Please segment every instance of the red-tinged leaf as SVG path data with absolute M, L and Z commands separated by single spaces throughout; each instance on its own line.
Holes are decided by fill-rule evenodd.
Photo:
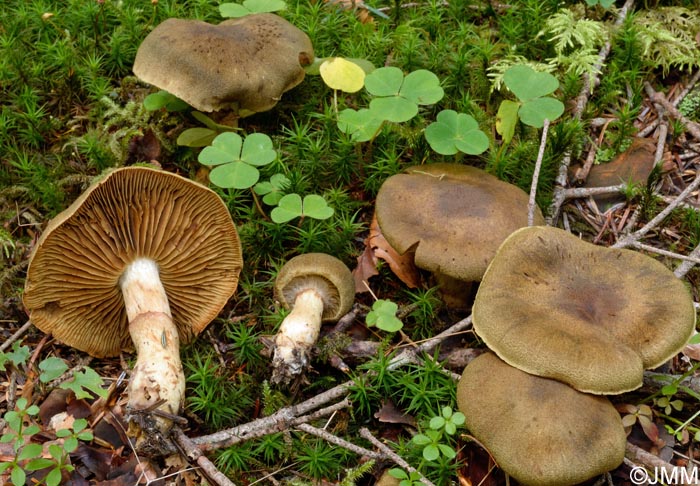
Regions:
M 638 406 L 639 414 L 650 418 L 654 415 L 653 414 L 651 407 L 645 404 L 642 404 Z
M 362 254 L 357 259 L 357 266 L 352 272 L 355 283 L 356 294 L 357 293 L 369 292 L 369 288 L 366 283 L 368 279 L 379 274 L 376 268 L 377 260 L 367 240 L 365 240 L 365 248 Z
M 644 415 L 639 415 L 638 420 L 645 434 L 650 440 L 656 444 L 659 439 L 659 432 L 657 427 L 655 423 L 651 421 L 651 419 Z
M 413 254 L 409 252 L 401 255 L 394 249 L 384 237 L 379 227 L 375 216 L 372 221 L 369 234 L 368 241 L 369 245 L 373 251 L 375 257 L 383 260 L 387 263 L 394 274 L 405 284 L 410 288 L 417 288 L 420 282 L 420 275 L 414 263 Z
M 638 410 L 639 409 L 635 406 L 631 404 L 625 403 L 620 403 L 615 405 L 616 410 L 621 413 L 631 414 L 635 414 Z
M 630 414 L 622 417 L 622 423 L 624 427 L 631 427 L 636 423 L 637 419 L 638 418 L 634 415 Z

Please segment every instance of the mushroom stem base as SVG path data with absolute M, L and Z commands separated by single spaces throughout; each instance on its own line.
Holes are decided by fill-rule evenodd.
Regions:
M 137 353 L 137 359 L 128 388 L 129 401 L 127 407 L 131 413 L 147 410 L 158 409 L 167 414 L 176 415 L 180 412 L 185 393 L 185 378 L 179 354 L 179 333 L 170 316 L 162 312 L 147 312 L 138 315 L 129 325 L 129 331 Z M 173 422 L 162 417 L 155 417 L 155 427 L 164 432 L 169 429 Z
M 310 352 L 311 348 L 316 342 L 320 333 L 324 305 L 322 297 L 318 292 L 312 289 L 308 289 L 297 295 L 291 312 L 283 321 L 275 340 L 272 379 L 273 383 L 288 383 L 295 377 L 301 374 L 309 365 Z

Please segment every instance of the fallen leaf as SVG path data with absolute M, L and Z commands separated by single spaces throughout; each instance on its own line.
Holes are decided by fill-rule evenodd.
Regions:
M 405 424 L 414 427 L 416 426 L 416 422 L 415 418 L 399 410 L 392 401 L 388 400 L 383 403 L 381 407 L 373 416 L 381 422 L 386 423 Z
M 378 272 L 376 268 L 377 260 L 367 240 L 365 240 L 365 249 L 357 258 L 357 265 L 352 272 L 355 284 L 356 293 L 368 292 L 369 289 L 366 283 L 372 276 L 378 275 Z
M 409 251 L 401 255 L 390 245 L 383 235 L 374 215 L 370 228 L 367 243 L 373 252 L 374 256 L 383 260 L 387 263 L 394 274 L 404 283 L 410 288 L 416 288 L 420 282 L 420 275 L 414 263 L 414 259 L 413 252 Z
M 370 14 L 367 7 L 362 0 L 326 0 L 326 3 L 337 5 L 345 10 L 354 10 L 357 18 L 362 23 L 373 23 L 374 21 L 373 17 Z

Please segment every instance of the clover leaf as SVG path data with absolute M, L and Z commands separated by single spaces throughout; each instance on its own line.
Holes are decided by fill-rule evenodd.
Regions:
M 284 195 L 279 201 L 277 206 L 272 210 L 270 215 L 272 220 L 277 223 L 285 223 L 299 217 L 307 217 L 322 220 L 330 218 L 334 213 L 333 208 L 329 207 L 323 197 L 318 195 L 306 195 L 302 201 L 301 196 L 295 193 Z
M 374 96 L 370 103 L 370 109 L 377 113 L 381 113 L 381 117 L 386 120 L 398 123 L 406 121 L 414 117 L 418 112 L 418 105 L 428 105 L 436 103 L 444 97 L 444 92 L 436 75 L 428 70 L 418 70 L 410 73 L 404 77 L 403 72 L 397 67 L 384 67 L 374 70 L 365 77 L 365 86 L 368 92 Z
M 362 67 L 350 60 L 340 57 L 333 57 L 325 60 L 321 65 L 319 69 L 321 77 L 326 85 L 334 90 L 338 90 L 349 93 L 353 93 L 358 91 L 364 86 L 364 82 L 366 75 Z
M 505 72 L 503 79 L 504 83 L 515 95 L 519 101 L 519 108 L 515 115 L 511 100 L 503 100 L 507 107 L 499 107 L 497 127 L 501 129 L 500 133 L 506 142 L 510 141 L 518 116 L 521 121 L 527 125 L 539 128 L 543 127 L 545 118 L 552 121 L 558 118 L 564 111 L 563 103 L 547 95 L 551 94 L 559 87 L 559 83 L 555 77 L 548 73 L 538 72 L 526 65 L 514 65 Z
M 219 9 L 221 17 L 237 18 L 256 13 L 264 13 L 280 11 L 286 9 L 286 3 L 282 0 L 245 0 L 242 4 L 230 3 L 223 3 L 219 5 Z
M 436 122 L 431 123 L 425 130 L 425 137 L 433 150 L 442 155 L 453 155 L 460 152 L 472 155 L 483 153 L 489 146 L 489 140 L 485 133 L 479 129 L 476 120 L 469 115 L 451 110 L 443 110 L 436 116 Z
M 396 315 L 398 308 L 397 304 L 389 300 L 379 299 L 374 302 L 371 310 L 366 317 L 366 323 L 369 327 L 374 326 L 387 332 L 395 332 L 399 330 L 403 327 L 403 323 Z
M 358 110 L 347 108 L 338 114 L 337 126 L 342 133 L 350 134 L 351 140 L 358 142 L 365 142 L 373 139 L 381 127 L 384 121 L 378 113 L 370 109 L 365 108 Z
M 264 196 L 262 201 L 266 204 L 272 206 L 277 205 L 283 196 L 283 190 L 289 186 L 291 182 L 285 175 L 278 173 L 272 176 L 269 181 L 258 182 L 253 189 L 256 194 Z
M 211 145 L 203 149 L 200 153 L 198 159 L 200 163 L 210 166 L 216 166 L 209 175 L 211 182 L 220 187 L 225 188 L 246 189 L 252 187 L 258 180 L 260 175 L 255 166 L 267 165 L 276 159 L 277 154 L 273 147 L 272 141 L 269 136 L 259 133 L 249 134 L 244 141 L 241 136 L 235 133 L 228 132 L 220 134 L 213 140 Z

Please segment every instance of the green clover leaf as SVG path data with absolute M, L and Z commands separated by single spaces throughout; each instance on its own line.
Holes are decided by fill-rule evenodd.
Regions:
M 337 126 L 342 133 L 350 134 L 351 140 L 358 142 L 363 142 L 371 140 L 378 132 L 384 122 L 377 112 L 370 109 L 365 108 L 358 110 L 348 108 L 341 111 L 338 115 Z
M 371 310 L 366 317 L 366 323 L 369 327 L 374 326 L 387 332 L 395 332 L 399 330 L 403 327 L 403 323 L 396 315 L 398 308 L 397 304 L 389 300 L 379 299 L 374 302 Z
M 221 17 L 233 18 L 237 18 L 256 13 L 264 13 L 280 11 L 286 9 L 286 3 L 282 0 L 245 0 L 242 4 L 230 3 L 223 3 L 219 5 L 219 9 Z
M 299 217 L 308 217 L 321 220 L 330 218 L 334 213 L 333 208 L 329 207 L 323 197 L 316 195 L 308 195 L 304 197 L 303 202 L 300 195 L 293 193 L 283 196 L 279 201 L 278 206 L 273 209 L 270 215 L 272 220 L 277 223 L 285 223 Z
M 211 172 L 209 176 L 212 183 L 220 187 L 226 188 L 245 189 L 252 187 L 258 180 L 260 175 L 255 166 L 262 166 L 270 163 L 276 159 L 277 155 L 270 137 L 261 133 L 254 133 L 247 136 L 244 141 L 237 133 L 227 132 L 220 134 L 213 140 L 212 145 L 204 148 L 200 153 L 198 159 L 201 164 L 212 166 L 216 166 Z
M 479 130 L 476 120 L 469 115 L 451 110 L 443 110 L 437 115 L 436 122 L 431 123 L 425 130 L 425 137 L 433 150 L 442 155 L 453 155 L 459 152 L 475 155 L 485 152 L 489 145 L 489 140 L 485 133 Z
M 370 103 L 370 110 L 380 114 L 382 119 L 398 123 L 406 121 L 414 117 L 418 112 L 418 105 L 427 105 L 436 103 L 444 96 L 444 92 L 436 75 L 428 70 L 419 70 L 409 73 L 405 78 L 401 69 L 394 67 L 384 67 L 375 70 L 365 77 L 365 86 L 367 91 L 375 97 Z
M 290 185 L 291 181 L 283 174 L 277 173 L 272 176 L 269 181 L 258 182 L 253 189 L 256 194 L 263 196 L 263 202 L 268 205 L 273 206 L 277 205 L 283 196 L 283 191 Z

